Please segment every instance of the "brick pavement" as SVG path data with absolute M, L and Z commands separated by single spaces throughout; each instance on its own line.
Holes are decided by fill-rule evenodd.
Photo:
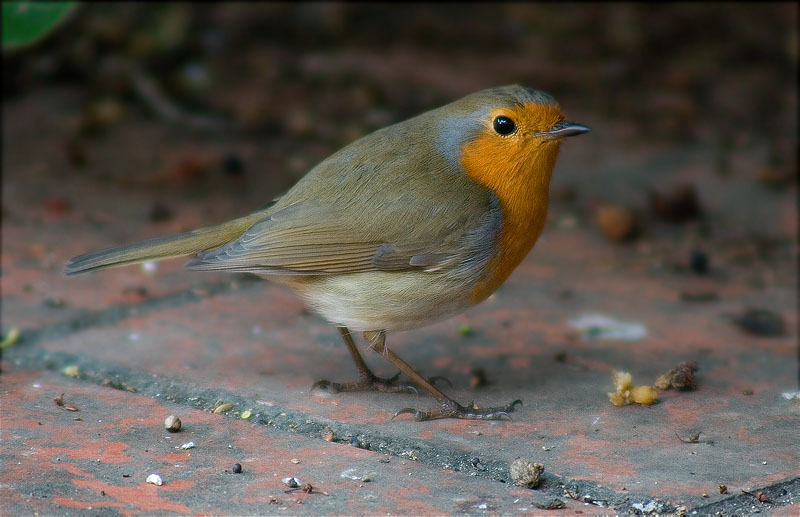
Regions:
M 285 186 L 267 175 L 251 175 L 246 192 L 219 174 L 206 179 L 199 189 L 134 187 L 113 177 L 153 168 L 153 155 L 168 163 L 175 154 L 201 148 L 213 155 L 248 143 L 198 141 L 140 120 L 93 143 L 93 165 L 83 173 L 65 172 L 61 128 L 74 98 L 60 91 L 10 105 L 4 114 L 2 292 L 2 326 L 22 329 L 20 342 L 2 352 L 2 497 L 9 513 L 108 513 L 496 513 L 543 512 L 538 506 L 558 497 L 568 514 L 660 511 L 791 514 L 798 511 L 800 403 L 780 396 L 798 388 L 796 231 L 796 186 L 782 193 L 755 189 L 750 172 L 758 161 L 746 152 L 733 159 L 741 172 L 729 181 L 714 176 L 711 154 L 700 148 L 606 152 L 615 137 L 613 127 L 580 145 L 564 145 L 553 191 L 574 187 L 579 201 L 555 199 L 547 229 L 534 252 L 490 300 L 462 316 L 416 331 L 390 335 L 388 344 L 424 374 L 448 376 L 455 399 L 495 405 L 522 398 L 513 422 L 412 421 L 389 418 L 397 407 L 430 407 L 431 400 L 413 395 L 308 393 L 315 379 L 350 380 L 355 374 L 336 330 L 305 310 L 299 300 L 279 286 L 245 276 L 205 275 L 181 271 L 178 259 L 149 272 L 137 266 L 67 279 L 59 272 L 66 258 L 90 249 L 219 221 L 258 207 Z M 594 228 L 586 209 L 596 198 L 641 205 L 643 185 L 661 186 L 689 178 L 696 184 L 714 234 L 650 221 L 645 237 L 630 245 L 611 243 Z M 630 370 L 636 383 L 647 383 L 685 359 L 699 362 L 697 391 L 664 393 L 657 405 L 614 407 L 607 400 L 612 369 Z M 631 342 L 580 335 L 568 322 L 594 312 L 643 325 L 647 335 Z M 778 312 L 787 330 L 779 337 L 754 336 L 733 325 L 728 315 L 752 306 Z M 544 485 L 533 491 L 512 486 L 507 464 L 519 456 L 545 464 Z M 691 248 L 709 249 L 711 272 L 698 276 L 685 267 Z M 281 478 L 295 475 L 329 494 L 286 493 Z M 154 198 L 164 199 L 176 216 L 171 221 L 153 222 L 146 217 Z M 162 421 L 170 412 L 181 416 L 186 430 L 171 436 Z M 9 127 L 25 111 L 38 113 L 39 126 Z M 120 161 L 119 153 L 134 141 L 153 148 Z M 688 291 L 714 293 L 713 301 L 689 302 L 680 296 Z M 472 369 L 483 368 L 491 384 L 472 389 Z M 80 411 L 70 412 L 52 402 L 61 392 Z M 155 470 L 166 480 L 161 488 L 143 482 Z M 393 374 L 378 357 L 366 356 L 380 374 Z M 773 504 L 758 501 L 741 490 L 764 492 Z M 52 198 L 68 200 L 69 210 L 53 210 Z M 220 402 L 233 405 L 226 414 L 210 413 Z M 187 451 L 174 448 L 191 439 L 198 447 Z M 700 444 L 677 439 L 699 432 Z M 321 437 L 330 429 L 337 439 L 331 444 Z M 347 479 L 348 473 L 370 477 L 370 481 Z M 229 472 L 238 461 L 244 473 Z

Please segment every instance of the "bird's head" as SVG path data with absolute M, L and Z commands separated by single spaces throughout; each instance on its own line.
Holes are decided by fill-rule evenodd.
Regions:
M 563 138 L 589 132 L 589 127 L 567 121 L 558 103 L 549 94 L 517 85 L 511 85 L 484 90 L 469 95 L 442 108 L 437 149 L 452 165 L 460 165 L 473 180 L 497 192 L 513 188 L 548 188 L 551 173 Z

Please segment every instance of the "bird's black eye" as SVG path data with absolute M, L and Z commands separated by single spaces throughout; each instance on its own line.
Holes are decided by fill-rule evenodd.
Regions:
M 493 128 L 499 135 L 506 136 L 512 133 L 516 130 L 516 126 L 513 120 L 506 116 L 500 116 L 496 117 L 493 122 Z

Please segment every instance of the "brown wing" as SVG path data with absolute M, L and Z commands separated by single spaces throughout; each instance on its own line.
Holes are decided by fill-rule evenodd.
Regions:
M 188 263 L 186 267 L 193 270 L 227 270 L 267 274 L 331 274 L 382 270 L 386 271 L 415 269 L 434 270 L 450 265 L 455 261 L 461 247 L 458 242 L 465 234 L 464 221 L 453 221 L 421 236 L 412 231 L 406 233 L 412 238 L 395 242 L 386 242 L 378 237 L 381 229 L 367 226 L 357 228 L 335 208 L 318 206 L 311 202 L 300 202 L 291 205 L 257 222 L 236 240 L 218 249 L 203 253 Z
M 430 271 L 452 267 L 467 278 L 482 271 L 492 253 L 501 218 L 498 202 L 488 190 L 470 180 L 457 163 L 442 155 L 436 140 L 408 137 L 413 134 L 434 135 L 441 133 L 440 112 L 432 112 L 375 132 L 347 146 L 316 166 L 239 238 L 217 249 L 204 252 L 186 266 L 191 269 L 244 271 L 265 274 L 326 274 L 417 269 Z

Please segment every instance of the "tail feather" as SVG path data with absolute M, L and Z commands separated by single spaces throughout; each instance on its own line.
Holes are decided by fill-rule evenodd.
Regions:
M 155 238 L 135 243 L 122 245 L 88 253 L 70 259 L 63 270 L 66 275 L 73 275 L 100 269 L 169 258 L 190 255 L 217 248 L 239 237 L 253 224 L 265 216 L 263 210 L 217 226 L 202 228 L 192 231 L 175 235 Z

